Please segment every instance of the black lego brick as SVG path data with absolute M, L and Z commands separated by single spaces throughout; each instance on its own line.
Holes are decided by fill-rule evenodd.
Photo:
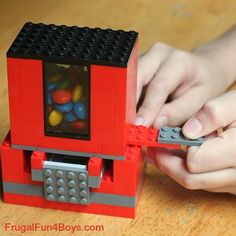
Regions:
M 126 67 L 132 50 L 138 35 L 138 33 L 133 31 L 128 32 L 121 30 L 104 29 L 72 26 L 70 27 L 64 25 L 58 26 L 52 24 L 48 25 L 40 23 L 35 24 L 35 23 L 28 22 L 23 27 L 12 44 L 7 53 L 7 57 L 38 59 L 55 62 L 65 63 L 83 63 L 107 65 L 123 67 Z

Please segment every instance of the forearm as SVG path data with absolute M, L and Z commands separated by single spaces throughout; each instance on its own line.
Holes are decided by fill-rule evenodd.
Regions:
M 211 42 L 204 45 L 202 45 L 195 49 L 194 50 L 195 53 L 199 53 L 210 58 L 210 60 L 214 61 L 217 67 L 221 68 L 225 76 L 225 79 L 228 81 L 229 85 L 236 81 L 236 25 L 234 25 L 231 29 L 215 40 Z

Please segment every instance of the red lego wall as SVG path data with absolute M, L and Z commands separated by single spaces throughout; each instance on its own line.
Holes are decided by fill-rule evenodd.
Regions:
M 20 150 L 14 149 L 11 148 L 10 135 L 8 135 L 1 146 L 1 158 L 2 174 L 2 178 L 3 182 L 10 182 L 26 184 L 35 184 L 37 185 L 41 183 L 33 181 L 31 179 L 31 154 L 33 154 L 29 151 Z
M 43 87 L 42 60 L 7 58 L 8 72 L 11 132 L 12 144 L 16 145 L 45 148 L 84 152 L 123 156 L 125 155 L 126 133 L 126 124 L 132 122 L 135 114 L 136 75 L 137 46 L 137 41 L 131 55 L 127 68 L 96 65 L 91 65 L 91 80 L 90 117 L 91 131 L 90 140 L 82 140 L 67 138 L 62 138 L 47 136 L 44 135 Z
M 140 146 L 135 146 L 129 145 L 126 150 L 126 160 L 115 160 L 113 164 L 113 176 L 109 169 L 105 170 L 100 187 L 98 188 L 91 188 L 91 192 L 109 193 L 135 197 L 140 194 L 142 185 L 141 181 L 141 177 L 143 173 L 143 160 L 144 156 Z M 10 135 L 8 135 L 1 147 L 1 161 L 3 182 L 17 183 L 35 185 L 42 185 L 42 182 L 34 181 L 31 180 L 31 168 L 36 169 L 42 169 L 41 163 L 45 158 L 45 152 L 30 152 L 22 150 L 11 149 Z M 98 204 L 93 203 L 88 206 L 54 202 L 49 202 L 42 197 L 31 196 L 15 194 L 4 192 L 4 201 L 8 203 L 20 204 L 33 206 L 37 206 L 45 208 L 51 208 L 76 211 L 92 213 L 106 214 L 110 215 L 126 217 L 134 217 L 135 215 L 136 208 L 114 206 Z M 103 159 L 97 158 L 92 158 L 97 160 L 93 163 L 91 162 L 89 166 L 89 174 L 98 174 L 101 170 Z

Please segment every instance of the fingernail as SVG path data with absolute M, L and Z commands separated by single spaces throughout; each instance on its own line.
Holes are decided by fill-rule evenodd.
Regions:
M 144 125 L 144 119 L 142 117 L 138 116 L 137 116 L 134 122 L 134 125 L 140 126 L 138 125 Z
M 202 123 L 200 122 L 201 121 L 195 118 L 190 119 L 184 126 L 183 129 L 184 135 L 191 139 L 192 139 L 199 138 L 197 137 L 201 136 L 201 134 L 203 127 Z
M 161 115 L 163 116 L 158 117 L 155 123 L 155 127 L 159 128 L 163 126 L 166 126 L 168 122 L 167 116 Z

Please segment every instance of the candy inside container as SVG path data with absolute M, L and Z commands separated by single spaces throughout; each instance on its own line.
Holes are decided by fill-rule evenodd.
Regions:
M 45 63 L 45 85 L 46 97 L 45 112 L 46 132 L 48 135 L 52 135 L 65 136 L 65 137 L 69 136 L 73 138 L 82 137 L 88 138 L 89 136 L 89 69 L 87 66 L 75 65 L 70 65 L 50 63 Z

